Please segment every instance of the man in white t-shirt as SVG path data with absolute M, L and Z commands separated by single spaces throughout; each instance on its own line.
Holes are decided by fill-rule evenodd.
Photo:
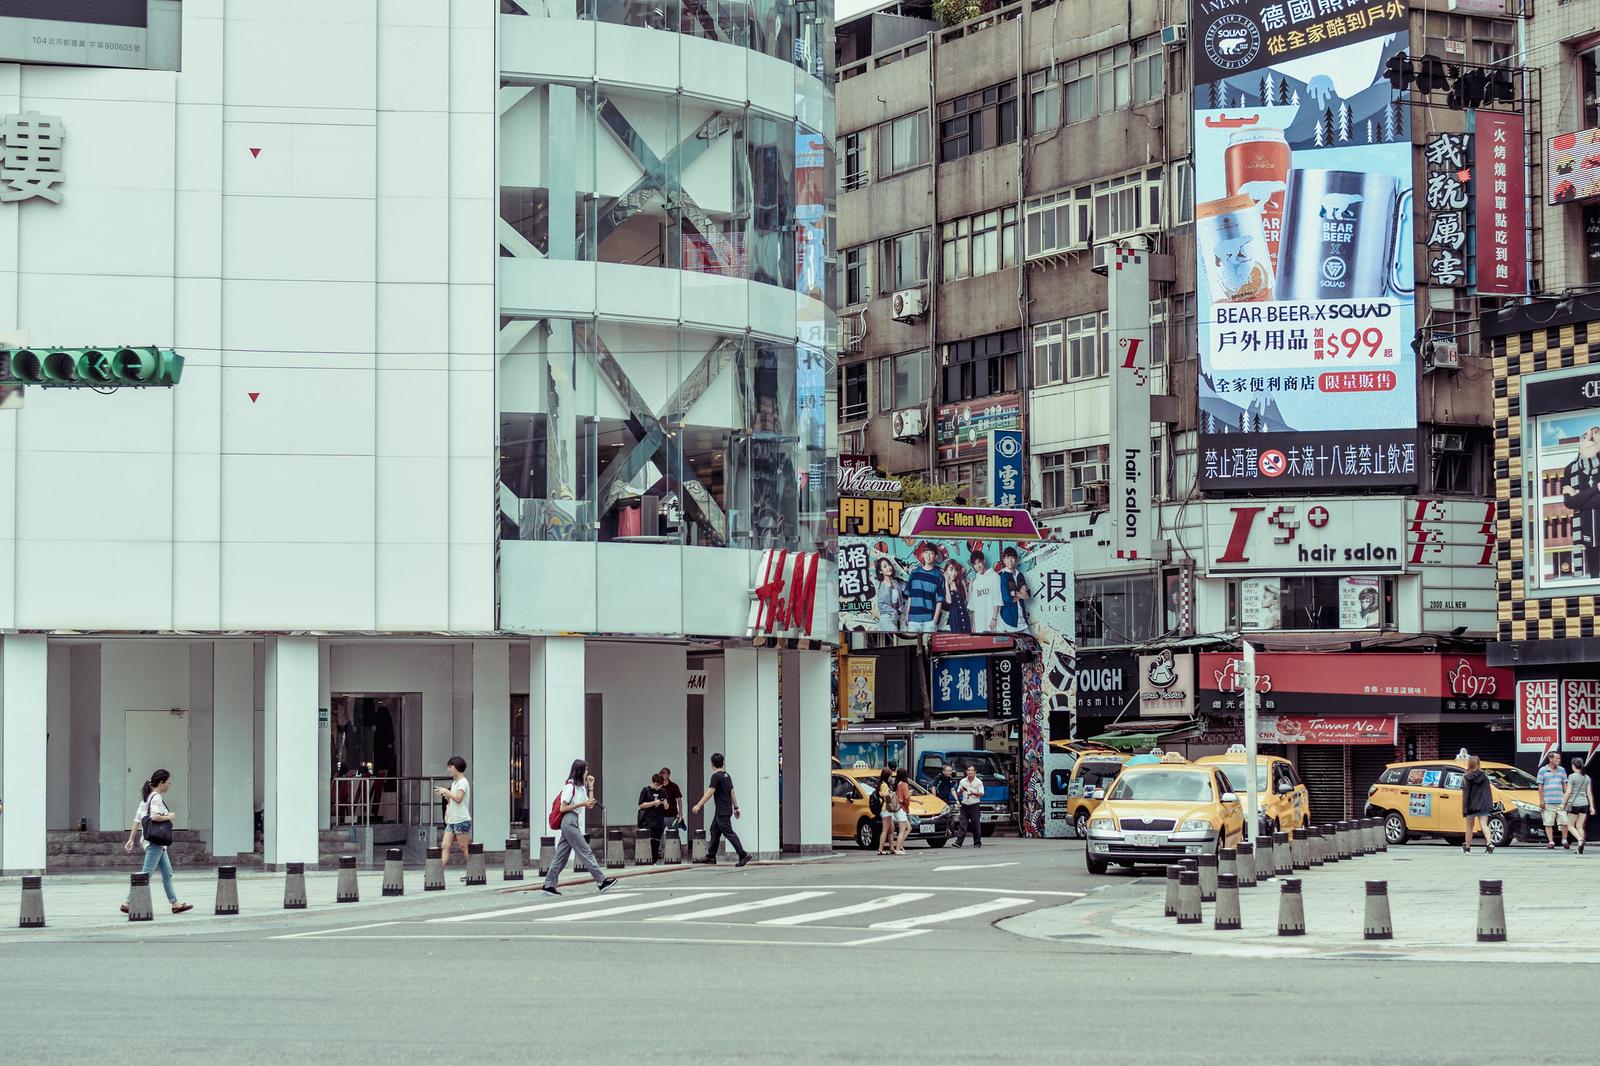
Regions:
M 459 843 L 464 865 L 467 860 L 471 839 L 472 822 L 470 806 L 471 786 L 465 775 L 467 762 L 460 756 L 452 756 L 447 762 L 447 769 L 451 779 L 450 786 L 439 786 L 435 788 L 436 796 L 446 799 L 445 828 L 441 843 L 442 866 L 448 866 L 453 844 Z
M 969 763 L 965 768 L 965 775 L 956 787 L 960 825 L 958 829 L 958 838 L 954 843 L 955 848 L 963 846 L 963 839 L 969 832 L 973 838 L 975 847 L 981 847 L 982 840 L 981 819 L 981 802 L 984 792 L 983 782 L 978 776 L 975 766 Z
M 973 572 L 968 593 L 968 605 L 973 633 L 993 633 L 996 629 L 995 622 L 996 614 L 1000 607 L 1000 583 L 998 573 L 989 569 L 985 554 L 981 551 L 972 551 L 968 559 Z

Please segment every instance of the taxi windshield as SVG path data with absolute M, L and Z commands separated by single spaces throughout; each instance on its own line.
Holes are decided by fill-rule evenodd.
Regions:
M 1204 802 L 1214 799 L 1210 775 L 1186 771 L 1168 771 L 1152 770 L 1131 774 L 1125 773 L 1119 777 L 1108 797 L 1111 801 Z
M 1221 764 L 1220 766 L 1233 790 L 1241 794 L 1248 791 L 1247 784 L 1248 778 L 1247 765 L 1243 763 L 1237 764 Z M 1256 792 L 1269 792 L 1269 765 L 1264 762 L 1258 762 Z
M 1522 770 L 1510 767 L 1496 768 L 1484 767 L 1494 786 L 1507 789 L 1533 790 L 1538 788 L 1537 780 L 1531 775 Z

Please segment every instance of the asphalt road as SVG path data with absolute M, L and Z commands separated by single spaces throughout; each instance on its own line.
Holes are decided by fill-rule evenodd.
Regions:
M 678 870 L 628 879 L 602 898 L 586 886 L 567 890 L 558 906 L 534 893 L 452 892 L 341 914 L 273 915 L 203 932 L 126 930 L 0 940 L 0 1012 L 6 1061 L 91 1063 L 136 1058 L 182 1063 L 550 1061 L 556 1053 L 588 1063 L 798 1063 L 925 1062 L 955 1057 L 1034 1063 L 1073 1061 L 1437 1063 L 1587 1059 L 1576 1023 L 1571 1041 L 1542 1041 L 1517 1018 L 1516 999 L 1535 999 L 1547 1019 L 1575 1007 L 1586 1018 L 1600 975 L 1592 966 L 1542 967 L 1178 957 L 1022 938 L 992 927 L 996 920 L 1037 908 L 1064 906 L 1106 881 L 1087 877 L 1078 843 L 994 840 L 981 850 L 917 849 L 904 858 L 879 859 L 847 850 L 833 860 L 778 866 Z

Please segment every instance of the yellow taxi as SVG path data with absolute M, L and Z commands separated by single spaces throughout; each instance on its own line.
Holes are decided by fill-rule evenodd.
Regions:
M 1129 755 L 1111 749 L 1084 751 L 1073 766 L 1063 789 L 1056 789 L 1052 781 L 1051 794 L 1065 794 L 1068 819 L 1079 839 L 1087 838 L 1090 817 L 1104 799 L 1107 791 L 1129 759 Z
M 1465 821 L 1462 805 L 1462 784 L 1466 771 L 1465 759 L 1438 759 L 1390 764 L 1368 792 L 1365 816 L 1382 818 L 1387 842 L 1398 846 L 1414 836 L 1434 836 L 1452 840 L 1464 839 Z M 1481 767 L 1490 778 L 1495 812 L 1484 822 L 1489 839 L 1496 847 L 1519 840 L 1543 841 L 1537 781 L 1533 776 L 1508 764 L 1481 762 Z
M 1288 831 L 1306 826 L 1310 820 L 1309 793 L 1290 761 L 1280 756 L 1257 754 L 1257 791 L 1262 831 L 1268 832 Z M 1202 757 L 1194 761 L 1199 764 L 1216 766 L 1222 770 L 1235 794 L 1245 803 L 1248 782 L 1247 753 L 1243 745 L 1235 745 L 1223 754 Z
M 863 849 L 877 848 L 882 816 L 873 816 L 869 799 L 878 782 L 880 770 L 875 768 L 856 767 L 832 770 L 832 836 L 836 839 L 850 839 Z M 953 812 L 947 804 L 915 782 L 911 781 L 910 821 L 911 833 L 908 842 L 919 839 L 936 848 L 945 846 L 953 829 Z
M 1235 845 L 1244 835 L 1245 816 L 1242 802 L 1219 767 L 1188 762 L 1175 753 L 1152 763 L 1125 765 L 1089 822 L 1085 853 L 1088 872 L 1102 875 L 1111 863 L 1126 867 L 1161 864 Z

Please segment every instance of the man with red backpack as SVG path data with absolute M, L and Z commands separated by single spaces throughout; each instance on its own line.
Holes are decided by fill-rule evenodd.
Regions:
M 551 828 L 560 830 L 555 853 L 541 890 L 547 895 L 560 896 L 558 884 L 561 873 L 572 854 L 577 854 L 580 865 L 587 869 L 596 882 L 598 892 L 605 892 L 616 883 L 616 877 L 606 877 L 585 838 L 579 820 L 579 813 L 597 805 L 598 801 L 591 797 L 594 780 L 588 773 L 586 761 L 578 758 L 572 765 L 569 777 L 552 803 L 549 822 Z

